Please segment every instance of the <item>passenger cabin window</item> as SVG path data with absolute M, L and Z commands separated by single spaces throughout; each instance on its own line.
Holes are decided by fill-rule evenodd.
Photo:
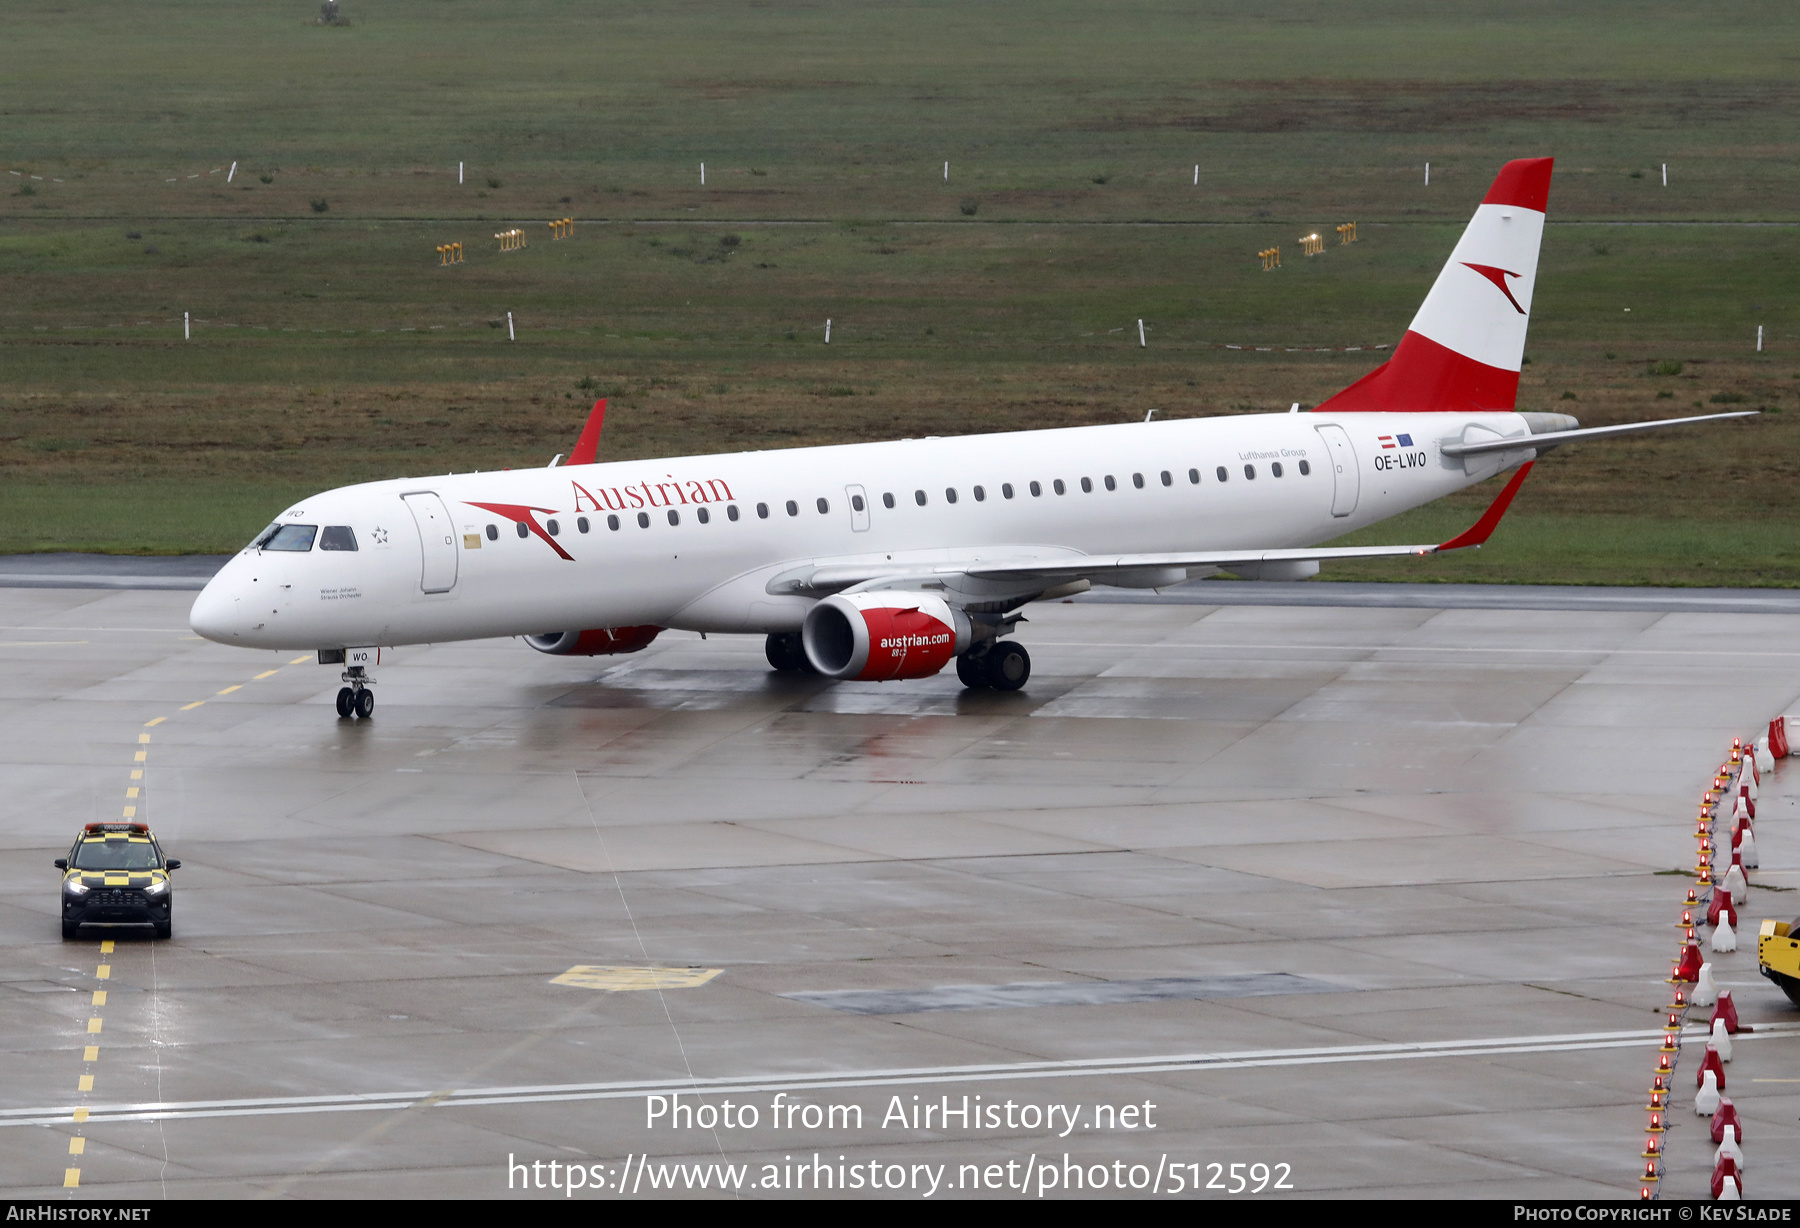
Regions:
M 558 536 L 560 533 L 560 525 L 558 520 L 552 518 L 546 522 L 546 528 L 551 536 Z
M 1223 466 L 1219 466 L 1216 471 L 1217 480 L 1222 483 L 1228 481 L 1229 475 L 1227 468 Z
M 829 513 L 829 503 L 826 498 L 821 497 L 816 500 L 816 506 L 819 513 L 823 515 Z
M 680 515 L 678 511 L 674 509 L 669 509 L 667 513 L 668 523 L 672 526 L 677 526 L 680 522 Z
M 703 506 L 697 509 L 696 514 L 699 523 L 706 524 L 710 522 L 710 515 L 709 510 Z
M 1140 473 L 1134 473 L 1132 476 L 1134 487 L 1138 489 L 1143 489 L 1145 485 L 1144 476 Z
M 1310 474 L 1310 465 L 1308 460 L 1303 459 L 1298 462 L 1298 468 L 1299 472 L 1302 476 L 1306 476 Z
M 1170 471 L 1165 470 L 1160 473 L 1161 484 L 1166 487 L 1172 486 L 1173 482 L 1173 478 Z
M 1247 480 L 1253 480 L 1256 476 L 1255 466 L 1251 464 L 1244 464 L 1244 475 Z
M 728 521 L 736 522 L 739 518 L 739 511 L 737 505 L 733 504 L 727 504 L 727 515 Z
M 982 485 L 977 485 L 972 488 L 972 492 L 976 501 L 985 501 L 985 489 Z
M 1196 485 L 1200 484 L 1201 480 L 1200 471 L 1196 468 L 1191 468 L 1188 472 L 1189 479 L 1191 484 Z
M 769 515 L 768 504 L 760 502 L 756 506 L 757 516 L 762 519 L 767 519 Z
M 579 533 L 586 534 L 590 531 L 590 521 L 586 516 L 577 518 L 577 528 Z
M 958 498 L 957 492 L 955 488 L 946 488 L 945 495 L 947 503 L 954 504 L 957 502 Z
M 1029 483 L 1029 488 L 1030 494 L 1034 497 L 1040 497 L 1042 493 L 1042 489 L 1040 483 L 1035 480 Z
M 319 544 L 322 551 L 356 551 L 358 548 L 355 536 L 350 526 L 325 526 L 322 532 Z
M 917 505 L 922 507 L 927 504 L 927 494 L 922 490 L 915 490 L 915 501 Z
M 1066 493 L 1066 488 L 1063 480 L 1059 479 L 1053 480 L 1052 487 L 1055 493 L 1060 496 Z
M 650 518 L 647 512 L 639 512 L 637 516 L 637 520 L 641 528 L 646 529 L 650 527 Z
M 1081 488 L 1084 493 L 1091 493 L 1093 489 L 1092 480 L 1084 476 L 1080 481 Z
M 1279 462 L 1272 462 L 1270 468 L 1271 475 L 1276 478 L 1283 477 L 1283 465 Z
M 1104 478 L 1104 485 L 1108 491 L 1112 491 L 1116 490 L 1116 481 L 1112 475 L 1106 475 Z M 1084 490 L 1085 488 L 1085 478 L 1084 480 Z
M 297 552 L 306 552 L 312 549 L 319 526 L 310 525 L 284 524 L 272 526 L 256 544 L 260 549 L 272 551 Z
M 485 529 L 488 540 L 493 541 L 498 541 L 499 532 L 496 525 L 490 524 Z
M 527 538 L 529 534 L 529 527 L 523 522 L 515 522 L 515 527 L 517 536 L 522 539 Z
M 863 496 L 859 494 L 852 494 L 851 500 L 853 511 L 860 513 L 864 511 L 866 506 Z
M 1001 488 L 1004 499 L 1010 500 L 1014 498 L 1014 489 L 1011 483 L 1003 483 Z
M 896 504 L 895 496 L 890 492 L 883 494 L 882 499 L 884 507 L 891 509 L 895 508 Z
M 798 514 L 798 505 L 796 501 L 792 500 L 788 500 L 785 504 L 786 512 L 791 517 L 796 517 Z
M 609 514 L 607 518 L 607 524 L 610 531 L 618 531 L 621 526 L 620 518 L 615 514 Z

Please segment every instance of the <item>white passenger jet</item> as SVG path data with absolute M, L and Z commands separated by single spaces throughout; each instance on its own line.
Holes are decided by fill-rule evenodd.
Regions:
M 1102 585 L 1155 589 L 1223 571 L 1251 580 L 1307 578 L 1328 560 L 1426 554 L 1478 546 L 1490 536 L 1536 458 L 1553 445 L 1732 415 L 1722 414 L 1583 430 L 1572 416 L 1514 410 L 1552 169 L 1550 158 L 1511 161 L 1500 172 L 1389 361 L 1307 413 L 1249 415 L 608 463 L 594 461 L 604 402 L 598 403 L 569 465 L 361 484 L 325 492 L 286 511 L 214 577 L 191 608 L 192 629 L 212 641 L 255 648 L 316 649 L 321 663 L 345 665 L 338 714 L 367 717 L 374 707 L 368 671 L 382 647 L 514 635 L 546 654 L 599 655 L 639 651 L 663 629 L 764 634 L 772 667 L 856 680 L 914 679 L 938 673 L 953 657 L 965 686 L 1018 690 L 1031 674 L 1026 648 L 1007 637 L 1027 604 Z M 1360 547 L 1314 546 L 1510 470 L 1517 471 L 1474 527 L 1443 543 Z

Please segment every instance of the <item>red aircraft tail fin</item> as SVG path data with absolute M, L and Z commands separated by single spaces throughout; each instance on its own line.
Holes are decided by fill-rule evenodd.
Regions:
M 599 439 L 602 430 L 607 402 L 605 398 L 597 399 L 567 463 L 573 465 L 595 464 Z

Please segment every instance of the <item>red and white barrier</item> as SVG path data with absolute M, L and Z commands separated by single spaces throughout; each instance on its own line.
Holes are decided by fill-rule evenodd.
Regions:
M 1719 999 L 1719 991 L 1712 974 L 1711 964 L 1708 962 L 1701 965 L 1694 983 L 1694 989 L 1690 999 L 1693 1005 L 1702 1007 L 1713 1006 Z
M 1701 1070 L 1702 1083 L 1694 1101 L 1696 1115 L 1709 1117 L 1718 1110 L 1721 1097 L 1716 1076 L 1712 1070 Z
M 1722 1130 L 1720 1143 L 1714 1154 L 1715 1167 L 1724 1158 L 1728 1156 L 1734 1160 L 1738 1172 L 1742 1173 L 1745 1168 L 1745 1159 L 1736 1135 L 1736 1125 L 1727 1125 Z
M 1721 1060 L 1727 1063 L 1732 1062 L 1733 1048 L 1730 1033 L 1723 1018 L 1715 1017 L 1711 1025 L 1711 1033 L 1708 1043 L 1708 1047 L 1717 1051 Z
M 1733 1127 L 1741 1141 L 1741 1123 L 1737 1109 L 1729 1097 L 1721 1096 L 1720 1104 L 1712 1119 L 1711 1128 L 1711 1140 L 1717 1144 L 1723 1140 L 1723 1132 L 1726 1127 Z
M 1718 915 L 1718 921 L 1710 940 L 1710 949 L 1715 953 L 1730 953 L 1738 950 L 1738 942 L 1735 930 L 1732 924 L 1732 915 L 1722 909 Z
M 1741 1029 L 1730 989 L 1718 991 L 1717 1000 L 1712 1017 L 1714 1021 L 1723 1020 L 1729 1033 L 1735 1036 Z
M 1710 1074 L 1716 1077 L 1716 1089 L 1722 1093 L 1726 1088 L 1726 1080 L 1721 1057 L 1718 1050 L 1709 1039 L 1704 1056 L 1696 1072 L 1696 1087 L 1704 1086 L 1705 1077 Z
M 1711 1184 L 1711 1192 L 1714 1200 L 1725 1201 L 1737 1201 L 1742 1199 L 1741 1179 L 1734 1160 L 1728 1156 L 1721 1159 L 1714 1171 Z

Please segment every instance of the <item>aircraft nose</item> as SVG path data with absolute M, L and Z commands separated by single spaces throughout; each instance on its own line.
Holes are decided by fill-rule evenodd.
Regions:
M 195 600 L 190 612 L 190 627 L 197 634 L 207 639 L 226 644 L 241 642 L 245 632 L 240 600 L 235 591 L 236 586 L 227 574 L 231 569 L 227 567 L 210 581 Z

